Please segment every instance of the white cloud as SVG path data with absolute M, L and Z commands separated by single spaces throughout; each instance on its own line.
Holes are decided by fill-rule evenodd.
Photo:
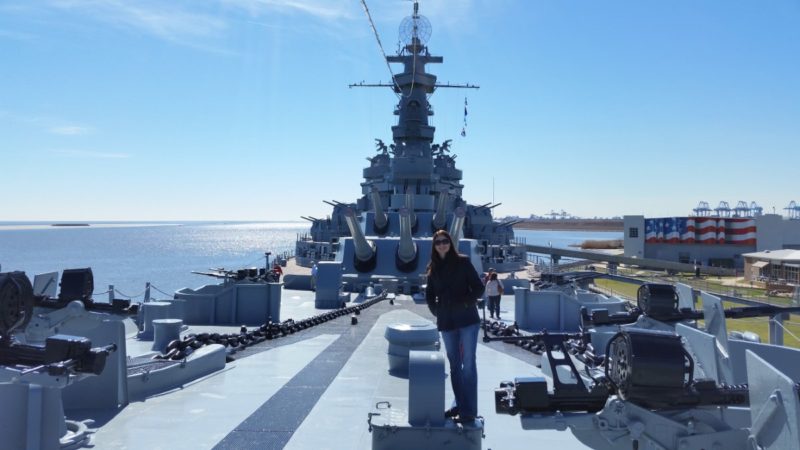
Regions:
M 228 27 L 225 21 L 210 14 L 199 12 L 190 12 L 177 6 L 175 2 L 153 1 L 141 1 L 136 3 L 119 0 L 51 0 L 50 5 L 56 8 L 87 14 L 98 20 L 117 26 L 135 29 L 171 41 L 182 42 L 187 38 L 192 38 L 212 36 L 220 33 Z
M 70 149 L 56 149 L 51 152 L 70 157 L 85 158 L 108 159 L 123 159 L 130 158 L 129 154 L 122 153 L 104 152 Z
M 310 15 L 320 19 L 331 20 L 354 19 L 354 0 L 220 0 L 225 4 L 231 6 L 244 9 L 253 15 L 257 16 L 271 12 L 298 13 Z
M 72 125 L 65 125 L 63 126 L 57 126 L 49 128 L 49 132 L 55 134 L 71 136 L 88 134 L 93 130 L 89 127 L 85 127 Z
M 67 136 L 74 136 L 90 134 L 95 131 L 94 127 L 70 124 L 71 120 L 47 115 L 34 115 L 22 114 L 5 110 L 0 110 L 0 117 L 19 124 L 35 128 L 53 134 Z
M 358 18 L 359 6 L 351 0 L 169 0 L 140 0 L 135 2 L 127 0 L 47 0 L 47 6 L 51 9 L 79 14 L 109 25 L 142 33 L 177 44 L 215 53 L 230 55 L 236 53 L 224 48 L 226 35 L 237 27 L 236 21 L 244 14 L 254 18 L 272 19 L 276 14 L 308 16 L 318 19 L 328 25 L 338 26 L 343 22 Z

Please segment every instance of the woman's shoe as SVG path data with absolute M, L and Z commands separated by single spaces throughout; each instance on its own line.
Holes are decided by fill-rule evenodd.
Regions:
M 476 416 L 459 416 L 453 419 L 455 423 L 462 424 L 471 424 L 476 420 Z
M 446 410 L 444 414 L 446 418 L 452 418 L 458 416 L 458 409 L 457 407 L 453 407 L 447 410 Z

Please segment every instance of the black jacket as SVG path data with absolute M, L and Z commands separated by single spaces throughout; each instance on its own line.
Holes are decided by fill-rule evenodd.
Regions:
M 428 277 L 426 291 L 426 301 L 430 310 L 437 318 L 437 326 L 440 331 L 448 331 L 481 322 L 480 321 L 477 308 L 477 300 L 483 296 L 484 286 L 469 259 L 464 256 L 460 256 L 456 261 L 446 263 Z

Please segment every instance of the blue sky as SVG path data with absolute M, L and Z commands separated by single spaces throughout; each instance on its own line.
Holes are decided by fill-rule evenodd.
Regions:
M 390 80 L 359 0 L 4 0 L 0 7 L 0 188 L 4 194 L 0 220 L 284 220 L 306 215 L 323 217 L 331 210 L 322 200 L 352 201 L 360 195 L 361 170 L 374 151 L 374 137 L 390 141 L 395 98 L 388 89 L 348 89 L 349 82 Z M 421 11 L 434 25 L 429 50 L 445 57 L 444 64 L 428 66 L 443 81 L 480 84 L 480 90 L 439 90 L 432 98 L 438 142 L 452 138 L 466 187 L 465 199 L 478 204 L 493 200 L 503 202 L 495 214 L 541 214 L 560 209 L 585 217 L 636 214 L 662 216 L 687 214 L 700 201 L 756 201 L 771 213 L 800 198 L 800 1 L 712 1 L 422 0 Z M 388 54 L 396 52 L 398 25 L 412 8 L 405 0 L 366 0 Z M 465 95 L 470 100 L 467 137 L 460 137 Z

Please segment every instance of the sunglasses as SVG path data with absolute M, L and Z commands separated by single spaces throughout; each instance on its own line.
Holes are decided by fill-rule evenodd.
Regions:
M 447 239 L 436 239 L 438 240 L 434 240 L 434 245 L 439 245 L 450 244 L 450 241 Z

